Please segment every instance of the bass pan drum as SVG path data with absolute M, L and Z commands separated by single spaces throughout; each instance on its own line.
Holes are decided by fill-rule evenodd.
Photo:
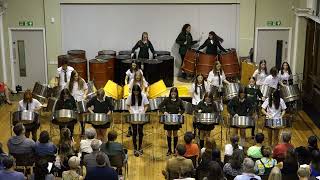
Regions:
M 237 54 L 235 49 L 231 49 L 231 50 L 225 53 L 222 53 L 221 58 L 221 60 L 222 68 L 224 72 L 226 77 L 238 77 L 240 74 L 240 66 L 238 60 Z
M 281 86 L 280 90 L 281 96 L 285 102 L 290 102 L 295 101 L 300 99 L 300 91 L 298 85 L 299 84 L 294 84 L 296 85 L 282 86 Z
M 195 72 L 195 66 L 197 59 L 197 55 L 196 51 L 192 49 L 193 50 L 189 49 L 186 53 L 184 59 L 181 69 L 185 72 L 190 74 L 194 74 Z
M 261 85 L 260 88 L 260 92 L 261 90 L 262 95 L 265 99 L 269 97 L 272 92 L 274 92 L 275 89 L 269 86 L 265 85 Z
M 274 129 L 282 129 L 287 127 L 291 127 L 291 123 L 288 119 L 280 118 L 278 119 L 266 119 L 265 122 L 265 127 L 271 128 Z
M 68 53 L 67 54 L 74 58 L 77 58 L 86 59 L 86 51 L 82 50 L 70 50 L 66 52 Z
M 145 124 L 150 122 L 150 115 L 148 114 L 128 114 L 130 115 L 126 115 L 125 118 L 127 123 L 134 124 Z
M 160 78 L 161 71 L 165 71 L 165 69 L 162 69 L 160 68 L 163 61 L 154 59 L 155 60 L 149 60 L 144 62 L 144 76 L 147 82 L 151 84 L 152 84 L 160 80 L 161 76 Z
M 166 55 L 156 56 L 157 59 L 162 61 L 162 62 L 158 68 L 162 70 L 161 72 L 160 70 L 160 79 L 163 79 L 164 82 L 167 87 L 171 87 L 173 86 L 174 78 L 174 57 L 172 56 Z M 165 72 L 164 70 L 165 68 Z
M 252 117 L 241 116 L 237 116 L 232 118 L 231 119 L 231 127 L 246 128 L 254 127 L 255 125 L 255 123 Z
M 184 124 L 184 116 L 179 114 L 169 114 L 165 115 L 161 115 L 160 118 L 160 122 L 161 124 L 170 125 L 179 125 Z
M 203 53 L 199 53 L 199 58 L 196 69 L 198 75 L 199 74 L 201 73 L 205 78 L 207 78 L 209 73 L 213 68 L 213 66 L 216 60 L 216 56 Z
M 230 84 L 226 84 L 225 89 L 225 96 L 226 100 L 230 100 L 235 97 L 238 96 L 239 88 L 239 84 L 237 83 L 228 83 Z

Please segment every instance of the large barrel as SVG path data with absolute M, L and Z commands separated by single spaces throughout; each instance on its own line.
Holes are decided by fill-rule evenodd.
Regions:
M 163 79 L 164 82 L 167 87 L 171 87 L 173 86 L 174 78 L 174 57 L 169 55 L 160 55 L 162 56 L 157 56 L 156 59 L 163 61 L 160 65 L 159 70 L 160 68 L 160 79 Z
M 116 51 L 112 50 L 102 50 L 98 52 L 98 56 L 101 55 L 105 55 L 116 56 Z
M 161 69 L 161 65 L 163 62 L 162 60 L 158 60 L 154 59 L 155 60 L 149 60 L 144 62 L 144 76 L 146 80 L 149 84 L 152 84 L 159 81 L 161 77 L 160 76 L 160 72 L 165 70 L 163 69 Z
M 94 59 L 93 59 L 89 61 L 90 80 L 94 81 L 96 88 L 103 88 L 105 84 L 106 84 L 108 80 L 112 80 L 112 76 L 110 74 L 114 75 L 112 74 L 114 73 L 113 71 L 112 64 L 113 64 L 112 60 L 108 60 L 100 59 L 102 57 Z
M 169 51 L 155 51 L 155 53 L 157 56 L 156 57 L 165 55 L 169 55 L 170 56 L 171 55 Z
M 240 74 L 240 68 L 236 51 L 235 49 L 231 49 L 231 50 L 227 52 L 222 54 L 221 59 L 221 61 L 222 67 L 226 77 L 238 77 Z
M 216 56 L 214 55 L 207 54 L 203 53 L 199 53 L 199 57 L 196 69 L 198 75 L 199 74 L 201 73 L 205 78 L 207 78 L 209 73 L 213 68 L 213 66 L 216 60 Z
M 67 59 L 68 61 L 73 58 L 69 55 L 59 55 L 58 58 L 58 67 L 61 67 L 62 65 L 62 61 L 65 59 Z
M 181 69 L 186 73 L 190 74 L 194 74 L 195 72 L 195 65 L 197 57 L 197 54 L 195 50 L 189 49 L 186 54 L 184 58 L 183 63 Z
M 131 50 L 122 50 L 124 51 L 119 51 L 119 53 L 117 54 L 122 55 L 131 55 Z
M 124 60 L 131 59 L 130 55 L 118 55 L 117 57 L 116 55 L 115 66 L 115 75 L 114 79 L 116 83 L 120 85 L 124 85 L 125 71 L 126 73 L 127 69 L 124 69 L 128 67 L 123 67 L 122 62 L 120 61 Z M 130 69 L 130 66 L 129 67 Z
M 74 58 L 70 60 L 69 61 L 69 65 L 73 67 L 78 73 L 80 77 L 82 77 L 87 83 L 87 60 L 85 59 L 78 58 Z
M 107 71 L 107 76 L 108 78 L 106 79 L 114 81 L 112 80 L 114 80 L 115 62 L 115 58 L 114 56 L 106 55 L 99 55 L 101 56 L 96 56 L 96 59 L 107 61 L 107 66 L 108 64 Z
M 77 58 L 86 59 L 86 52 L 83 50 L 70 50 L 66 52 L 68 53 L 67 54 L 73 57 L 73 58 Z

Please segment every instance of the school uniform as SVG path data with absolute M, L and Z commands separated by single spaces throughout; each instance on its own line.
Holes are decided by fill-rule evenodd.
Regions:
M 275 89 L 279 88 L 278 87 L 279 79 L 276 75 L 276 77 L 271 76 L 273 75 L 268 75 L 265 79 L 263 85 L 266 85 Z
M 179 98 L 178 98 L 174 101 L 169 97 L 165 99 L 164 100 L 164 101 L 160 103 L 159 108 L 161 111 L 162 112 L 166 112 L 170 114 L 183 114 L 185 110 L 183 103 L 183 101 Z M 183 126 L 179 125 L 166 125 L 165 123 L 164 128 L 166 130 L 171 130 L 175 131 L 180 129 Z
M 69 66 L 68 65 L 65 71 L 62 67 L 57 68 L 56 75 L 57 78 L 59 78 L 59 83 L 60 89 L 64 89 L 69 82 L 70 80 L 71 74 L 74 69 L 73 67 Z
M 149 59 L 149 48 L 153 54 L 153 58 L 154 57 L 155 51 L 151 42 L 148 39 L 147 43 L 145 43 L 141 40 L 139 40 L 132 49 L 131 53 L 134 53 L 135 50 L 139 48 L 139 51 L 138 58 Z
M 292 74 L 287 73 L 289 72 L 283 72 L 282 74 L 280 70 L 278 74 L 279 81 L 283 83 L 285 85 L 292 85 L 293 83 L 293 79 Z
M 199 50 L 200 50 L 206 47 L 206 54 L 215 55 L 215 57 L 218 53 L 218 48 L 220 51 L 227 52 L 221 45 L 219 41 L 212 40 L 208 38 L 199 48 Z
M 193 41 L 193 39 L 191 33 L 185 32 L 181 32 L 176 39 L 176 43 L 180 45 L 179 49 L 179 53 L 181 57 L 182 62 L 181 63 L 182 66 L 184 59 L 186 53 L 189 48 L 190 50 L 192 46 L 198 42 L 199 41 Z
M 128 69 L 126 72 L 127 77 L 128 75 L 128 82 L 132 82 L 130 81 L 133 80 L 136 72 L 132 71 L 134 72 L 131 72 L 131 69 Z M 140 72 L 143 77 L 143 72 L 140 68 L 138 71 Z
M 112 99 L 108 97 L 104 97 L 104 98 L 101 102 L 97 97 L 93 97 L 87 104 L 87 107 L 93 107 L 93 112 L 96 113 L 106 113 L 106 115 L 109 111 L 113 111 L 114 107 L 112 101 Z M 94 125 L 92 124 L 93 127 L 97 129 L 105 129 L 110 127 L 110 122 L 107 123 L 103 125 Z
M 267 77 L 267 72 L 266 74 L 265 70 L 261 70 L 260 73 L 258 68 L 257 70 L 255 70 L 252 76 L 253 77 L 255 77 L 256 81 L 256 85 L 259 86 L 263 85 L 266 77 Z
M 75 111 L 77 110 L 76 103 L 75 99 L 72 96 L 65 100 L 58 99 L 55 106 L 55 111 L 62 110 L 62 109 L 66 109 L 70 110 Z M 77 122 L 77 120 L 73 120 L 69 122 L 65 123 L 66 122 L 58 122 L 57 120 L 53 120 L 52 123 L 59 125 L 60 130 L 64 127 L 66 127 L 70 129 L 72 136 L 73 134 L 74 126 Z

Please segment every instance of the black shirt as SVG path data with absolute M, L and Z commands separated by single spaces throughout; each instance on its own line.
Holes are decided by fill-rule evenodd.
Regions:
M 242 102 L 240 101 L 238 97 L 235 97 L 229 102 L 227 108 L 228 106 L 228 111 L 233 117 L 236 113 L 237 114 L 240 116 L 247 116 L 252 115 L 253 110 L 252 105 L 252 104 L 248 98 L 244 98 L 246 99 Z
M 188 49 L 191 49 L 192 46 L 197 43 L 197 41 L 193 41 L 193 39 L 191 33 L 183 32 L 181 32 L 178 36 L 176 40 L 176 43 L 180 45 L 179 50 L 179 54 L 185 55 Z M 187 42 L 185 45 L 184 43 L 187 41 Z
M 218 109 L 215 103 L 208 104 L 206 103 L 202 100 L 203 101 L 200 101 L 196 107 L 196 111 L 198 112 L 198 110 L 201 110 L 201 113 L 211 113 L 218 112 Z
M 255 86 L 251 87 L 250 85 L 246 87 L 245 88 L 245 94 L 246 94 L 248 99 L 250 99 L 250 101 L 256 103 L 256 105 L 259 100 L 260 97 L 261 99 L 263 95 L 262 94 L 259 88 Z
M 76 111 L 77 110 L 76 103 L 75 99 L 71 96 L 70 98 L 66 100 L 62 100 L 60 99 L 56 102 L 55 109 L 56 110 L 67 109 Z
M 147 43 L 145 43 L 141 40 L 140 39 L 132 49 L 132 53 L 138 48 L 140 48 L 139 55 L 138 53 L 138 58 L 144 58 L 149 59 L 149 48 L 154 55 L 155 53 L 155 51 L 151 42 L 148 39 Z
M 183 114 L 185 110 L 183 103 L 183 101 L 179 98 L 176 99 L 176 101 L 172 101 L 171 98 L 167 97 L 169 98 L 165 98 L 163 102 L 160 103 L 159 107 L 162 113 L 163 112 L 168 112 L 170 114 L 179 114 L 177 113 Z
M 210 39 L 208 39 L 199 47 L 199 51 L 200 50 L 206 47 L 207 47 L 206 51 L 206 55 L 207 54 L 217 55 L 218 53 L 218 47 L 220 51 L 226 52 L 226 51 L 221 45 L 219 41 L 213 41 L 212 44 Z
M 104 101 L 100 101 L 96 98 L 98 97 L 94 97 L 87 103 L 87 107 L 89 107 L 93 106 L 94 108 L 93 112 L 96 113 L 108 113 L 108 112 L 113 110 L 114 109 L 113 104 L 111 98 L 107 97 L 106 96 Z

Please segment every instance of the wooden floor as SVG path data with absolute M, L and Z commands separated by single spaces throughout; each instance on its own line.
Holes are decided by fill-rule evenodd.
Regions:
M 164 169 L 166 160 L 169 158 L 165 156 L 167 150 L 166 145 L 166 137 L 162 126 L 158 122 L 158 117 L 156 113 L 151 113 L 151 123 L 145 125 L 145 136 L 143 141 L 144 145 L 144 154 L 139 157 L 133 157 L 131 138 L 127 138 L 124 134 L 120 134 L 128 128 L 127 124 L 120 122 L 122 121 L 121 114 L 115 112 L 114 116 L 115 122 L 112 127 L 119 132 L 118 141 L 123 143 L 129 150 L 129 174 L 128 179 L 132 180 L 153 179 L 163 179 L 161 172 Z M 292 143 L 296 146 L 306 145 L 308 136 L 315 134 L 320 138 L 320 131 L 317 127 L 305 113 L 301 111 L 296 118 L 291 129 L 293 134 Z M 2 132 L 0 136 L 0 142 L 4 144 L 4 148 L 7 152 L 6 142 L 11 135 L 10 116 L 10 112 L 17 110 L 17 101 L 12 105 L 0 105 L 0 132 Z M 217 126 L 211 134 L 211 136 L 215 138 L 219 146 L 221 146 L 220 142 L 222 139 L 222 148 L 226 141 L 226 128 L 222 128 L 223 137 L 220 134 L 221 126 Z M 41 130 L 46 130 L 50 131 L 50 113 L 41 113 Z M 192 130 L 192 116 L 187 115 L 186 122 L 183 127 L 179 132 L 180 137 L 184 132 Z M 80 139 L 79 132 L 79 124 L 75 128 L 75 138 L 78 143 Z M 52 139 L 54 143 L 58 142 L 58 136 L 54 136 Z M 254 141 L 248 138 L 247 146 L 250 146 Z M 58 134 L 57 127 L 54 127 L 54 134 Z M 179 137 L 179 142 L 183 143 L 183 138 Z M 250 134 L 248 129 L 247 136 Z

